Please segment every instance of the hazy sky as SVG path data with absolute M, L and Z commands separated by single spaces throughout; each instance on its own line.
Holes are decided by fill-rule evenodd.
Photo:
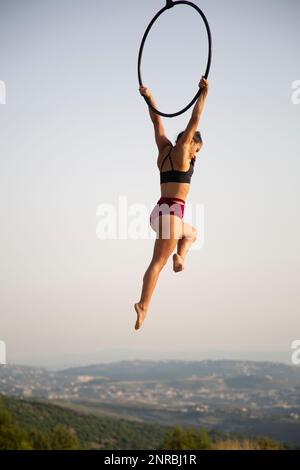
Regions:
M 190 251 L 184 273 L 173 274 L 171 259 L 160 277 L 147 318 L 141 330 L 134 331 L 136 316 L 133 305 L 140 297 L 142 277 L 152 257 L 153 239 L 101 240 L 97 237 L 97 207 L 105 203 L 118 207 L 118 197 L 126 197 L 128 205 L 141 204 L 147 208 L 146 218 L 160 195 L 159 174 L 156 165 L 157 152 L 152 124 L 145 101 L 138 92 L 137 59 L 140 43 L 146 27 L 166 1 L 39 0 L 1 0 L 0 5 L 0 78 L 6 85 L 6 105 L 0 105 L 0 202 L 1 218 L 0 339 L 6 342 L 8 362 L 26 363 L 32 358 L 119 348 L 173 351 L 190 349 L 223 350 L 289 350 L 291 341 L 300 337 L 299 296 L 300 261 L 299 238 L 300 105 L 292 104 L 292 83 L 299 79 L 300 4 L 298 0 L 239 1 L 235 0 L 202 0 L 196 3 L 204 10 L 211 26 L 214 44 L 209 93 L 200 126 L 204 145 L 197 162 L 187 203 L 204 206 L 204 227 L 197 227 L 204 239 L 203 248 Z M 165 13 L 154 26 L 145 47 L 142 66 L 143 81 L 152 91 L 160 110 L 174 113 L 185 106 L 196 94 L 199 80 L 204 72 L 207 50 L 204 26 L 195 10 L 179 5 Z M 190 119 L 191 110 L 174 119 L 163 118 L 167 135 L 172 142 Z

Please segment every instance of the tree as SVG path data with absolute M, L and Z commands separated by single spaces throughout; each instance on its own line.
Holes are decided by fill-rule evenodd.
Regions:
M 26 432 L 22 431 L 19 427 L 13 424 L 11 414 L 6 410 L 0 410 L 0 450 L 28 450 L 33 449 L 31 445 Z
M 211 449 L 211 442 L 209 437 L 206 431 L 202 428 L 197 431 L 193 428 L 189 428 L 185 430 L 180 426 L 178 425 L 172 429 L 165 434 L 163 442 L 161 446 L 161 450 L 206 450 Z
M 49 437 L 51 449 L 56 450 L 75 450 L 80 448 L 80 444 L 77 437 L 75 432 L 71 430 L 62 425 L 57 425 L 50 434 Z

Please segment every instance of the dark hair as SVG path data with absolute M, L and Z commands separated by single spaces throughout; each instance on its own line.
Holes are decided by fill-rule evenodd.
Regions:
M 194 135 L 193 140 L 197 143 L 203 143 L 201 135 L 202 134 L 198 131 L 196 131 Z M 184 133 L 186 131 L 183 131 L 181 132 L 177 135 L 176 142 L 177 143 Z

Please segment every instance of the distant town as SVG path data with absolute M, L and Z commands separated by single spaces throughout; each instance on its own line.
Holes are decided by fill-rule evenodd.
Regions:
M 55 372 L 44 369 L 19 366 L 0 366 L 0 393 L 30 399 L 37 398 L 57 403 L 67 407 L 95 414 L 104 413 L 166 424 L 204 425 L 208 429 L 221 428 L 228 431 L 241 432 L 251 428 L 256 433 L 266 431 L 273 436 L 300 444 L 300 369 L 282 364 L 240 361 L 164 361 L 126 361 L 69 369 Z M 281 427 L 283 431 L 284 436 L 278 436 Z

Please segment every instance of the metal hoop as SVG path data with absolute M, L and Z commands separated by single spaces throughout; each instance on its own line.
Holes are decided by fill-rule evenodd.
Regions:
M 178 1 L 166 0 L 166 6 L 157 13 L 148 26 L 144 34 L 141 44 L 138 57 L 138 78 L 140 86 L 144 86 L 143 85 L 141 74 L 141 63 L 144 46 L 147 37 L 152 27 L 155 22 L 164 12 L 173 7 L 177 5 L 184 4 L 190 6 L 196 10 L 200 15 L 204 21 L 208 37 L 208 59 L 205 74 L 202 76 L 207 79 L 210 71 L 212 55 L 212 37 L 209 25 L 207 20 L 203 12 L 198 6 L 191 2 L 183 0 Z M 196 101 L 200 95 L 201 90 L 199 89 L 192 101 L 183 109 L 175 113 L 164 113 L 158 110 L 152 106 L 147 97 L 143 96 L 146 102 L 153 112 L 157 114 L 162 116 L 171 118 L 182 114 L 188 110 Z

